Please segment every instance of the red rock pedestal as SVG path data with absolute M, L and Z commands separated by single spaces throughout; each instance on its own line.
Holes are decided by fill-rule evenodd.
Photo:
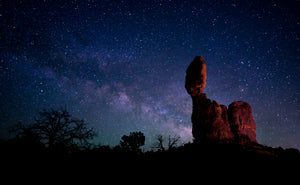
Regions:
M 216 101 L 212 101 L 205 96 L 207 94 L 201 93 L 195 96 L 192 96 L 193 102 L 193 106 L 192 121 L 193 125 L 192 130 L 192 134 L 196 141 L 209 142 L 226 142 L 231 141 L 235 138 L 232 132 L 228 121 L 227 110 L 226 106 L 218 104 Z

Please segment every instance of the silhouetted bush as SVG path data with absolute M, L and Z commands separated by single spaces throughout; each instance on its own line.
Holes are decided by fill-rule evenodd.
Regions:
M 139 148 L 145 144 L 145 137 L 143 133 L 141 132 L 131 132 L 129 136 L 123 135 L 120 142 L 120 146 L 123 150 L 133 152 L 139 153 L 142 150 Z

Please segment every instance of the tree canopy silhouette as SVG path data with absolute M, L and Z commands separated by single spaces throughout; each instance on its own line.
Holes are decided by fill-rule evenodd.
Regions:
M 143 133 L 141 132 L 131 132 L 129 136 L 125 135 L 122 136 L 120 143 L 121 148 L 132 152 L 141 152 L 141 151 L 140 147 L 144 145 L 145 143 L 145 137 Z
M 30 137 L 34 136 L 35 140 L 38 140 L 50 149 L 57 149 L 61 147 L 79 146 L 79 144 L 87 144 L 89 140 L 93 138 L 95 134 L 92 128 L 88 128 L 87 123 L 83 120 L 77 119 L 72 117 L 66 109 L 61 108 L 60 110 L 56 110 L 52 109 L 48 110 L 44 109 L 43 111 L 39 112 L 39 116 L 35 118 L 35 123 L 28 126 L 22 124 L 18 124 L 13 131 L 17 132 L 17 136 L 23 138 L 28 138 L 30 133 Z

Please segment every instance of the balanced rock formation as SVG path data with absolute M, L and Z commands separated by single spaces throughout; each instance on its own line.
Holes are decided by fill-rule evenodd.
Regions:
M 202 56 L 197 56 L 188 67 L 186 72 L 186 76 L 185 87 L 187 91 L 191 96 L 193 101 L 192 125 L 192 133 L 195 141 L 204 142 L 222 143 L 235 142 L 239 143 L 252 142 L 256 142 L 256 125 L 253 119 L 252 114 L 252 110 L 249 104 L 245 102 L 239 101 L 234 102 L 229 106 L 228 111 L 226 106 L 218 104 L 218 103 L 207 98 L 206 94 L 203 91 L 206 85 L 206 65 L 204 60 Z

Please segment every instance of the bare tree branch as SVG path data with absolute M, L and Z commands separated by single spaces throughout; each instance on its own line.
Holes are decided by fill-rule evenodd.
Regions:
M 51 149 L 59 145 L 68 146 L 72 145 L 77 144 L 87 143 L 88 140 L 93 138 L 95 134 L 92 129 L 87 127 L 87 123 L 82 120 L 71 118 L 70 114 L 64 109 L 58 110 L 51 109 L 47 110 L 44 109 L 43 111 L 39 112 L 39 116 L 35 118 L 35 123 L 30 126 L 25 128 L 24 126 L 20 125 L 14 131 L 19 131 L 25 135 L 25 129 L 29 129 L 37 135 L 39 136 L 41 142 L 43 143 Z
M 163 145 L 165 145 L 165 140 L 162 135 L 157 135 L 156 138 L 157 141 L 154 143 L 152 148 L 159 149 L 157 150 L 163 151 L 170 150 L 176 147 L 178 144 L 180 140 L 180 136 L 176 135 L 172 136 L 172 138 L 169 134 L 167 142 L 167 148 Z

